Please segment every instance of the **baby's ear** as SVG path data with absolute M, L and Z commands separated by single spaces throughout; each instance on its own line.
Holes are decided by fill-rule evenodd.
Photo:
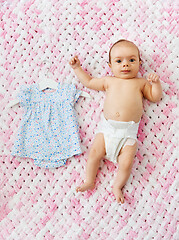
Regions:
M 111 64 L 112 63 L 108 62 L 108 65 L 111 69 Z

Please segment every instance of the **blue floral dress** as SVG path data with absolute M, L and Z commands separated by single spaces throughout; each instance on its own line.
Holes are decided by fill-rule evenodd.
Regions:
M 78 127 L 74 106 L 78 99 L 82 91 L 76 89 L 75 85 L 71 84 L 64 84 L 58 83 L 58 89 L 53 92 L 41 91 L 38 86 L 38 84 L 34 84 L 22 87 L 18 97 L 21 105 L 24 109 L 24 113 L 12 153 L 13 156 L 27 157 L 34 159 L 34 163 L 39 167 L 52 168 L 63 166 L 66 162 L 68 158 L 81 153 L 80 142 Z

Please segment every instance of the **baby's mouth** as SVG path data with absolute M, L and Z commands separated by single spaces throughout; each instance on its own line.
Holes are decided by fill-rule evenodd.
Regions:
M 123 70 L 120 72 L 125 73 L 129 73 L 131 71 L 129 70 Z

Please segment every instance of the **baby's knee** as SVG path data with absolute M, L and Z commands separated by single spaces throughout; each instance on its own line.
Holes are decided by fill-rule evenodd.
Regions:
M 90 150 L 89 155 L 91 157 L 95 157 L 97 155 L 97 151 L 96 148 L 92 147 Z
M 89 153 L 89 158 L 92 159 L 99 159 L 97 158 L 101 157 L 101 155 L 99 151 L 99 150 L 94 147 L 92 147 Z
M 128 159 L 120 159 L 120 158 L 119 156 L 118 162 L 119 168 L 125 171 L 127 171 L 131 170 L 131 169 L 133 165 L 133 159 L 132 158 Z

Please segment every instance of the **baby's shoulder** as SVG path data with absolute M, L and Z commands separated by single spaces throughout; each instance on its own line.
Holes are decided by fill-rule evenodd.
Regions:
M 107 83 L 111 83 L 114 82 L 115 78 L 116 79 L 118 78 L 111 76 L 105 76 L 104 78 Z
M 138 83 L 142 86 L 144 86 L 147 82 L 148 81 L 144 78 L 138 78 L 136 79 Z
M 104 76 L 103 78 L 108 81 L 109 79 L 109 81 L 113 79 L 115 77 L 111 76 Z
M 105 84 L 107 86 L 111 85 L 112 81 L 113 83 L 114 77 L 110 76 L 105 76 L 101 78 Z
M 148 83 L 147 79 L 143 78 L 139 78 L 138 81 L 140 90 L 143 92 L 146 86 L 148 86 L 149 83 Z

